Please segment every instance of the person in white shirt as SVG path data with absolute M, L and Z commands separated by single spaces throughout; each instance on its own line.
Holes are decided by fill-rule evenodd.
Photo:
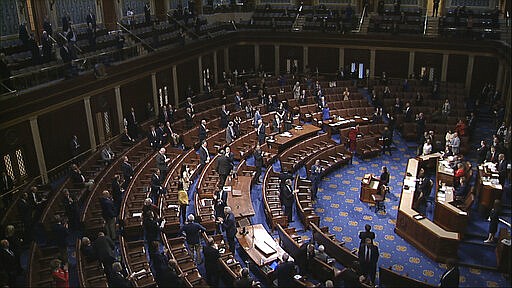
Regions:
M 432 146 L 430 138 L 427 138 L 427 139 L 423 146 L 422 155 L 424 156 L 432 153 Z

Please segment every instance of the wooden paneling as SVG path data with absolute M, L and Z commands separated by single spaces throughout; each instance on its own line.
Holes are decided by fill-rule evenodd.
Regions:
M 216 50 L 217 52 L 217 67 L 218 79 L 219 83 L 223 82 L 223 72 L 225 71 L 224 66 L 224 50 L 222 49 L 218 50 Z
M 86 117 L 85 113 L 84 102 L 77 102 L 55 111 L 41 115 L 38 120 L 41 139 L 46 162 L 47 169 L 49 170 L 70 159 L 71 158 L 70 143 L 73 135 L 76 135 L 80 144 L 80 153 L 89 149 L 90 145 Z
M 152 91 L 151 76 L 147 76 L 143 78 L 126 84 L 121 87 L 121 94 L 123 113 L 126 115 L 130 110 L 132 106 L 135 110 L 135 114 L 138 122 L 140 123 L 147 119 L 146 110 L 146 106 L 148 102 L 152 104 L 153 102 L 152 95 Z
M 180 64 L 177 67 L 178 82 L 179 100 L 181 102 L 185 101 L 187 93 L 188 87 L 192 87 L 191 88 L 196 95 L 199 91 L 199 78 L 198 63 L 198 59 L 196 58 Z
M 259 46 L 260 54 L 260 63 L 263 67 L 264 71 L 273 73 L 275 69 L 275 50 L 273 45 L 261 45 Z
M 496 84 L 497 73 L 498 67 L 498 61 L 496 58 L 490 57 L 476 56 L 474 62 L 471 86 L 472 95 L 475 95 L 481 91 L 485 83 L 490 83 L 494 85 Z
M 335 73 L 339 67 L 338 66 L 339 52 L 339 48 L 315 47 L 308 47 L 308 65 L 311 71 L 316 71 L 317 66 L 320 73 Z
M 240 74 L 244 70 L 248 72 L 250 71 L 254 71 L 255 66 L 254 57 L 254 45 L 237 45 L 229 48 L 229 62 L 231 71 L 237 69 Z
M 303 67 L 303 47 L 301 46 L 290 46 L 282 45 L 279 47 L 280 65 L 280 71 L 282 72 L 286 71 L 287 65 L 286 61 L 287 59 L 298 60 L 298 71 L 302 73 Z
M 114 90 L 107 90 L 100 94 L 91 97 L 91 109 L 93 117 L 93 121 L 95 129 L 95 134 L 96 142 L 99 146 L 102 142 L 98 134 L 99 129 L 98 124 L 96 118 L 96 113 L 101 113 L 108 112 L 109 118 L 109 123 L 111 131 L 111 136 L 120 134 L 119 127 L 117 120 L 118 119 L 115 98 L 115 94 Z M 103 129 L 106 133 L 104 127 Z
M 365 68 L 369 68 L 370 60 L 370 51 L 365 49 L 347 49 L 347 48 L 343 50 L 345 50 L 344 59 L 345 66 L 351 67 L 350 66 L 351 63 L 363 63 L 365 67 Z
M 376 51 L 375 64 L 375 76 L 378 77 L 382 75 L 382 72 L 386 72 L 387 77 L 407 78 L 408 68 L 409 54 L 408 52 L 388 51 Z
M 468 70 L 464 68 L 467 67 L 468 61 L 468 56 L 466 55 L 451 54 L 448 59 L 447 80 L 448 82 L 452 82 L 465 83 L 466 75 Z
M 116 5 L 114 1 L 110 0 L 102 0 L 103 14 L 103 19 L 105 26 L 106 24 L 107 29 L 115 29 L 117 20 Z
M 434 68 L 434 78 L 440 80 L 441 74 L 442 60 L 443 56 L 442 54 L 434 53 L 428 53 L 417 52 L 415 55 L 414 71 L 417 76 L 421 71 L 421 67 Z
M 7 154 L 11 154 L 18 149 L 22 149 L 24 158 L 25 169 L 29 177 L 39 175 L 37 160 L 34 147 L 30 125 L 29 121 L 25 121 L 0 132 L 1 145 L 0 146 L 0 154 L 3 156 Z M 0 162 L 0 171 L 5 170 L 3 158 Z

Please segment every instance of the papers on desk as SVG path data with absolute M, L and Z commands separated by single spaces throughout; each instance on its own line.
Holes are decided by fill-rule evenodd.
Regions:
M 224 186 L 223 189 L 223 191 L 228 192 L 230 192 L 232 190 L 232 186 Z
M 256 241 L 255 244 L 256 248 L 266 255 L 266 256 L 269 255 L 276 253 L 276 251 L 270 244 L 265 241 Z
M 141 217 L 142 215 L 142 213 L 140 212 L 135 212 L 137 213 L 133 213 L 132 216 L 133 217 Z
M 415 215 L 412 217 L 416 220 L 421 220 L 425 218 L 423 215 L 419 214 Z
M 165 226 L 166 221 L 164 218 L 160 224 L 160 228 L 163 229 Z
M 303 130 L 303 127 L 301 126 L 295 126 L 295 128 L 293 129 L 298 130 Z
M 232 190 L 232 195 L 235 196 L 241 196 L 242 195 L 242 191 L 240 190 Z
M 503 239 L 502 238 L 501 243 L 507 246 L 511 246 L 511 244 L 512 244 L 510 239 Z
M 179 206 L 178 205 L 170 204 L 166 207 L 169 209 L 178 209 Z
M 294 135 L 287 131 L 285 132 L 284 132 L 280 134 L 279 135 L 279 136 L 283 137 L 287 137 L 290 138 Z
M 202 201 L 201 202 L 202 206 L 211 206 L 213 205 L 213 201 L 212 199 L 208 199 L 204 198 L 200 200 Z

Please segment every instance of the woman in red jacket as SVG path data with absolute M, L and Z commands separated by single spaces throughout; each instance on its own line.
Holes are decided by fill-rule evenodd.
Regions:
M 50 262 L 50 266 L 52 270 L 52 277 L 55 283 L 55 287 L 60 288 L 69 288 L 69 277 L 68 268 L 67 264 L 66 264 L 62 266 L 62 262 L 58 259 L 55 259 Z

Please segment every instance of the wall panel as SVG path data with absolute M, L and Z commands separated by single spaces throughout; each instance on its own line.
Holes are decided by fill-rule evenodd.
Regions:
M 339 48 L 317 47 L 308 47 L 308 64 L 310 71 L 316 71 L 317 66 L 320 73 L 335 73 L 339 67 L 338 66 L 339 52 Z
M 246 72 L 253 71 L 255 67 L 254 56 L 254 45 L 237 45 L 229 48 L 229 55 L 230 71 L 234 71 L 236 68 L 240 74 L 244 69 Z
M 301 46 L 291 46 L 281 45 L 279 49 L 280 66 L 280 70 L 281 72 L 285 72 L 287 68 L 287 59 L 298 60 L 298 71 L 302 73 L 303 67 L 303 47 Z
M 26 121 L 4 130 L 0 130 L 0 136 L 1 140 L 0 151 L 1 156 L 8 154 L 13 154 L 18 149 L 22 149 L 23 152 L 25 168 L 28 176 L 33 177 L 39 174 L 38 164 L 36 155 L 29 121 Z M 3 158 L 0 162 L 0 171 L 4 171 L 5 168 Z M 53 129 L 57 131 L 59 129 Z
M 183 63 L 177 65 L 178 84 L 179 90 L 178 88 L 179 94 L 179 101 L 182 102 L 186 100 L 187 91 L 189 87 L 193 90 L 194 94 L 197 94 L 199 91 L 199 78 L 198 63 L 198 59 L 196 58 Z
M 275 69 L 275 50 L 273 45 L 261 45 L 259 46 L 260 54 L 260 64 L 263 66 L 263 70 L 267 72 L 273 73 Z
M 422 67 L 433 68 L 434 68 L 434 79 L 440 80 L 441 79 L 441 75 L 442 61 L 443 55 L 438 53 L 432 53 L 417 52 L 415 55 L 414 71 L 415 75 L 419 75 L 420 72 Z
M 121 87 L 121 98 L 124 116 L 128 114 L 132 106 L 134 109 L 136 114 L 137 122 L 141 123 L 142 122 L 147 119 L 146 110 L 146 106 L 148 102 L 152 104 L 153 102 L 152 95 L 152 91 L 151 76 L 145 76 L 145 77 L 135 81 L 133 81 L 122 86 Z
M 408 73 L 409 53 L 407 52 L 391 51 L 387 51 L 377 50 L 375 60 L 375 76 L 378 77 L 382 75 L 382 72 L 386 72 L 387 77 L 406 78 Z
M 467 67 L 468 61 L 468 56 L 466 55 L 450 54 L 448 59 L 447 80 L 448 82 L 452 82 L 465 83 L 466 75 L 468 70 L 463 67 Z
M 498 68 L 498 62 L 496 58 L 490 57 L 476 56 L 474 61 L 473 74 L 472 73 L 471 90 L 473 92 L 472 96 L 476 96 L 476 93 L 478 93 L 482 90 L 483 86 L 487 83 L 491 83 L 492 85 L 496 85 L 497 72 Z

